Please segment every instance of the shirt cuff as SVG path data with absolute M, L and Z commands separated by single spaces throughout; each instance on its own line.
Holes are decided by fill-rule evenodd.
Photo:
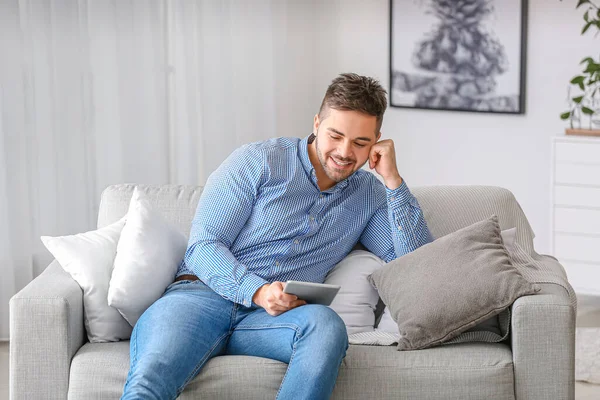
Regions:
M 252 273 L 248 273 L 245 277 L 239 287 L 237 295 L 236 303 L 244 305 L 246 307 L 251 307 L 253 303 L 252 299 L 257 290 L 264 285 L 270 283 L 262 278 Z
M 409 203 L 413 196 L 406 184 L 406 182 L 403 178 L 401 185 L 397 188 L 392 190 L 386 187 L 386 195 L 388 204 L 391 209 L 395 209 L 408 203 Z

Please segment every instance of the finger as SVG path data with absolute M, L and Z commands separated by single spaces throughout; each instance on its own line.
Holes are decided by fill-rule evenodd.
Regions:
M 287 309 L 294 307 L 294 304 L 297 304 L 303 301 L 303 300 L 296 299 L 291 301 L 276 300 L 275 304 L 276 304 L 281 307 L 283 307 Z
M 297 295 L 280 292 L 276 294 L 274 292 L 273 297 L 277 302 L 284 303 L 289 303 L 298 299 Z
M 274 286 L 273 294 L 275 298 L 279 301 L 284 302 L 289 302 L 299 299 L 296 295 L 283 292 L 283 283 L 278 281 L 274 281 L 276 282 L 273 282 Z
M 379 159 L 379 153 L 375 152 L 374 152 L 369 163 L 373 165 L 371 166 L 370 164 L 371 169 L 375 168 Z
M 298 300 L 298 296 L 289 294 L 285 294 L 278 299 L 278 300 L 281 304 L 285 304 L 287 305 L 292 303 L 293 302 Z
M 290 302 L 296 300 L 296 296 L 292 296 L 295 298 L 287 299 L 280 295 L 279 296 L 272 293 L 268 296 L 267 303 L 273 305 L 277 304 L 283 306 L 284 306 L 284 303 Z
M 276 316 L 277 316 L 283 313 L 285 311 L 274 311 L 267 309 L 266 311 L 269 315 Z
M 272 291 L 272 293 L 279 295 L 281 293 L 283 293 L 283 289 L 284 287 L 282 282 L 278 281 L 274 281 L 271 285 Z
M 299 300 L 292 302 L 290 308 L 294 308 L 302 306 L 307 304 L 308 303 L 304 300 L 299 299 Z
M 292 301 L 297 299 L 297 296 L 293 294 L 285 293 L 283 291 L 284 287 L 282 282 L 277 281 L 273 283 L 273 288 L 272 293 L 276 299 L 281 300 L 288 301 Z
M 267 307 L 267 311 L 277 312 L 281 312 L 286 311 L 290 308 L 277 304 L 271 304 Z

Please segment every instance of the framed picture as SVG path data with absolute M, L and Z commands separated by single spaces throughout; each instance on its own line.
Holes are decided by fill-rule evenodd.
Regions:
M 523 114 L 525 106 L 525 73 L 527 0 L 390 0 L 390 106 L 408 108 L 517 114 Z

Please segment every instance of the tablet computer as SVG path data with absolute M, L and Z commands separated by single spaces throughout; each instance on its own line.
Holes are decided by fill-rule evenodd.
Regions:
M 291 280 L 286 282 L 283 291 L 284 293 L 296 295 L 300 299 L 304 300 L 310 304 L 315 304 L 330 305 L 337 294 L 341 287 L 338 285 L 324 284 Z

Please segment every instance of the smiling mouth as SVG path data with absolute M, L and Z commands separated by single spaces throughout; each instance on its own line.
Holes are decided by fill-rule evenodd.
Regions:
M 346 169 L 350 168 L 353 164 L 353 162 L 342 162 L 337 160 L 332 157 L 330 157 L 334 164 L 338 169 Z

